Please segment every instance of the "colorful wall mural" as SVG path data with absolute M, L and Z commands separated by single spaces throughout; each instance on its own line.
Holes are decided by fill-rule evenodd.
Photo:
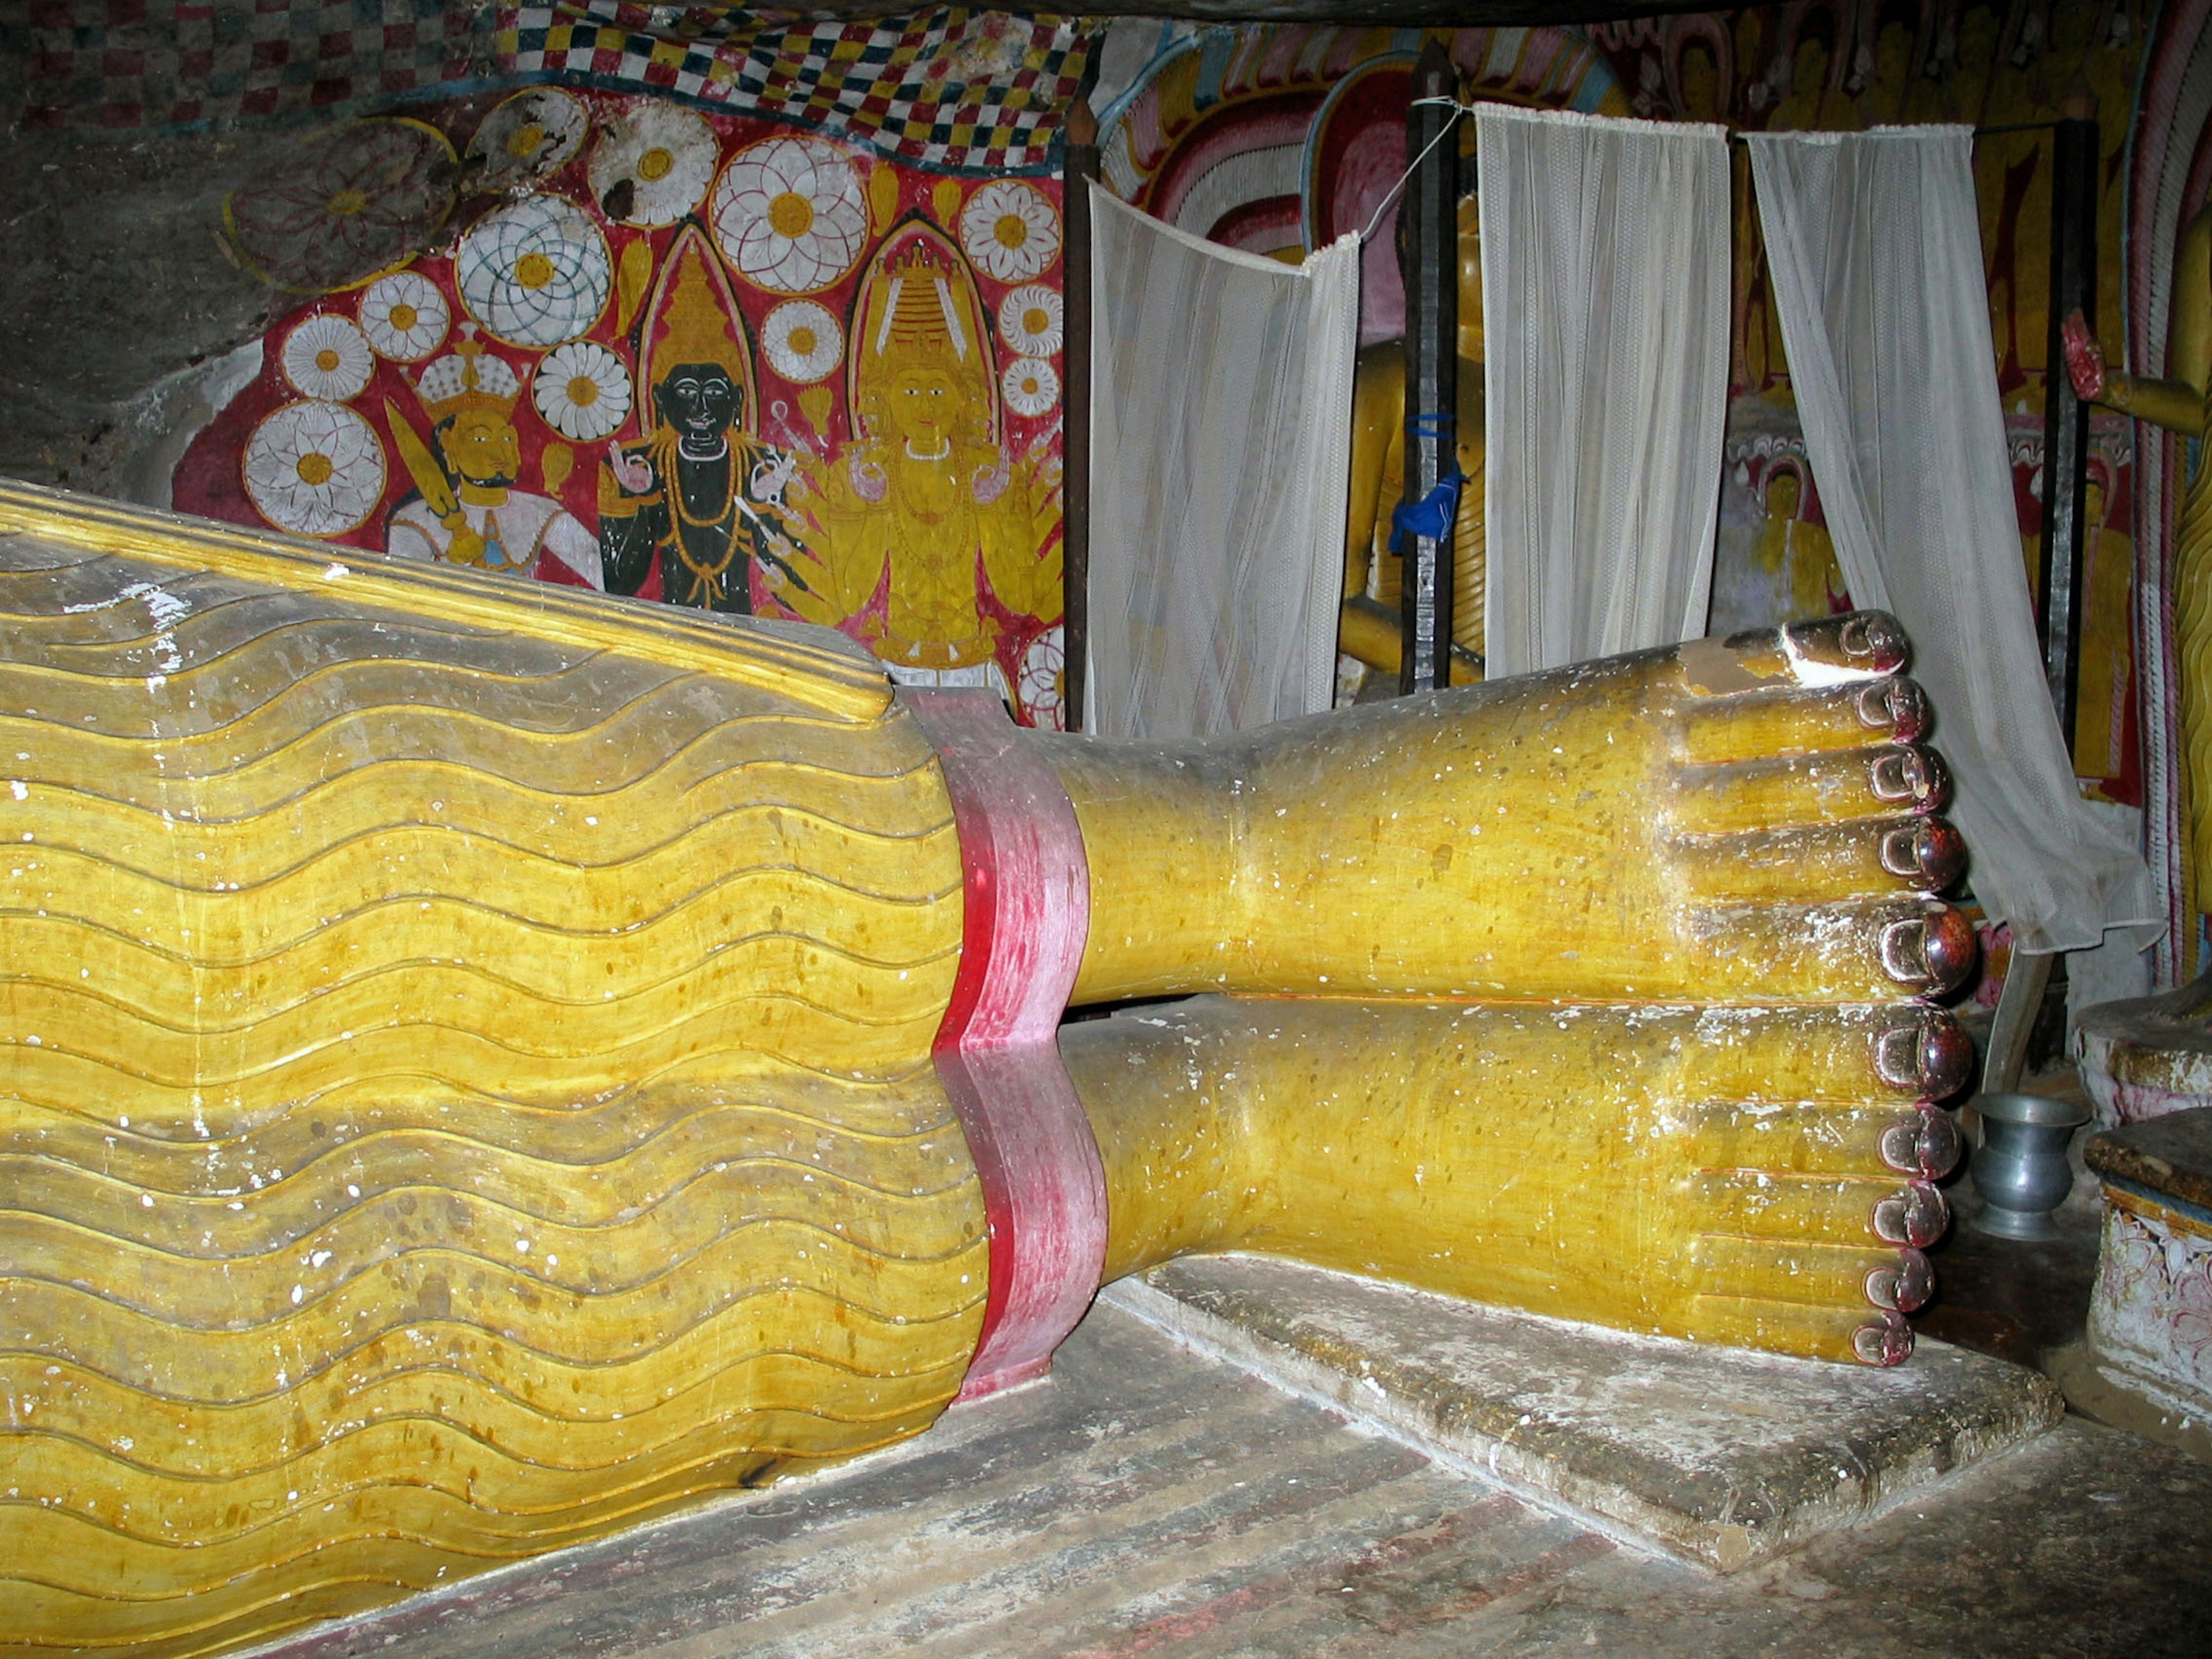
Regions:
M 312 290 L 386 246 L 436 246 L 355 287 L 306 299 L 266 333 L 262 372 L 191 444 L 173 480 L 178 509 L 392 554 L 720 611 L 802 619 L 842 629 L 906 681 L 994 687 L 1033 723 L 1058 724 L 1060 662 L 1060 183 L 1052 177 L 959 176 L 895 161 L 872 148 L 645 95 L 547 87 L 358 123 L 302 149 L 295 172 L 234 196 L 225 227 L 239 254 L 281 287 Z

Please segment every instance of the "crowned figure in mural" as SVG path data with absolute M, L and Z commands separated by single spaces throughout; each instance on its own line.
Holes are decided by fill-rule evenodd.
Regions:
M 653 427 L 642 441 L 611 445 L 600 479 L 600 544 L 611 592 L 635 595 L 657 568 L 664 600 L 719 611 L 751 613 L 751 570 L 757 564 L 769 589 L 793 599 L 810 598 L 796 522 L 781 501 L 794 459 L 753 436 L 753 376 L 737 312 L 714 255 L 694 228 L 678 236 L 663 267 L 660 290 L 647 313 L 646 333 Z
M 871 616 L 863 631 L 868 645 L 902 682 L 981 685 L 1009 693 L 999 653 L 1004 622 L 982 604 L 982 582 L 1000 611 L 1048 626 L 1063 613 L 1056 462 L 1034 455 L 1012 457 L 1005 445 L 988 321 L 971 269 L 954 245 L 927 222 L 912 218 L 884 241 L 860 288 L 848 371 L 848 399 L 857 431 L 835 465 L 809 470 L 806 508 L 820 529 L 809 541 L 822 562 L 825 591 L 793 604 L 809 620 L 839 622 L 866 615 L 889 579 L 882 619 Z
M 398 556 L 527 574 L 573 585 L 603 586 L 599 547 L 591 532 L 550 497 L 515 489 L 522 467 L 521 445 L 513 416 L 524 385 L 513 367 L 476 339 L 474 325 L 465 325 L 455 353 L 430 362 L 415 386 L 417 398 L 432 424 L 435 455 L 398 408 L 387 400 L 385 410 L 392 438 L 416 489 L 392 512 L 387 526 L 386 551 Z

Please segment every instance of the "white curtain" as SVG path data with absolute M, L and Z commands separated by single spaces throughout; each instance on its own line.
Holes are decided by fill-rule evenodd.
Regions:
M 1348 235 L 1296 266 L 1212 245 L 1127 207 L 1094 184 L 1092 456 L 1086 730 L 1103 736 L 1170 738 L 1235 730 L 1329 708 L 1334 696 L 1358 300 L 1358 242 Z
M 1727 398 L 1729 323 L 1729 182 L 1723 133 L 1718 127 L 1613 119 L 1483 104 L 1477 106 L 1482 268 L 1486 350 L 1487 675 L 1492 679 L 1702 635 L 1708 609 Z
M 1913 641 L 1913 673 L 1927 690 L 1937 719 L 1932 739 L 1955 775 L 1954 817 L 1971 849 L 1972 889 L 1991 920 L 2010 922 L 2017 947 L 2036 953 L 2100 946 L 2108 928 L 2142 925 L 2132 944 L 2144 943 L 2160 926 L 2134 811 L 2081 800 L 2044 677 L 2020 538 L 1998 395 L 1967 128 L 1917 127 L 1849 134 L 1747 134 L 1791 383 L 1840 570 L 1855 602 L 1896 614 Z

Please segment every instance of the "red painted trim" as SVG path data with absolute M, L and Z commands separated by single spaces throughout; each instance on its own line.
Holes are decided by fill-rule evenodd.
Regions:
M 1099 1152 L 1057 1048 L 1057 1032 L 1080 962 L 1088 927 L 1088 867 L 1074 809 L 1057 775 L 988 690 L 902 689 L 897 696 L 939 752 L 961 842 L 964 884 L 963 956 L 933 1053 L 939 1077 L 960 1115 L 983 1189 L 991 1243 L 984 1325 L 961 1397 L 975 1398 L 1044 1374 L 1053 1352 L 1081 1318 L 1097 1287 L 1106 1248 L 1106 1194 Z

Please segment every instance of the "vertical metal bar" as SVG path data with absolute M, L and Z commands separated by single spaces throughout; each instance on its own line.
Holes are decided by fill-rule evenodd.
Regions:
M 1064 605 L 1063 724 L 1069 732 L 1083 730 L 1086 690 L 1088 555 L 1090 526 L 1091 337 L 1091 245 L 1089 191 L 1100 173 L 1097 120 L 1086 98 L 1077 101 L 1066 123 L 1064 168 L 1063 520 L 1062 530 Z
M 1404 503 L 1422 501 L 1455 465 L 1455 453 L 1458 147 L 1456 136 L 1444 136 L 1459 115 L 1450 104 L 1422 102 L 1456 97 L 1456 76 L 1444 48 L 1431 38 L 1416 63 L 1407 131 L 1407 161 L 1413 167 L 1401 204 L 1401 271 L 1407 299 Z M 1451 629 L 1451 541 L 1444 538 L 1415 537 L 1407 540 L 1401 574 L 1404 645 L 1401 685 L 1407 693 L 1448 685 Z
M 2066 317 L 2078 308 L 2094 329 L 2096 323 L 2096 228 L 2099 129 L 2094 121 L 2069 118 L 2055 123 L 2052 171 L 2051 285 L 2046 352 L 2043 528 L 2039 552 L 2039 628 L 2044 647 L 2047 682 L 2069 754 L 2074 750 L 2086 546 L 2084 512 L 2090 409 L 2075 392 L 2064 367 L 2061 328 Z

